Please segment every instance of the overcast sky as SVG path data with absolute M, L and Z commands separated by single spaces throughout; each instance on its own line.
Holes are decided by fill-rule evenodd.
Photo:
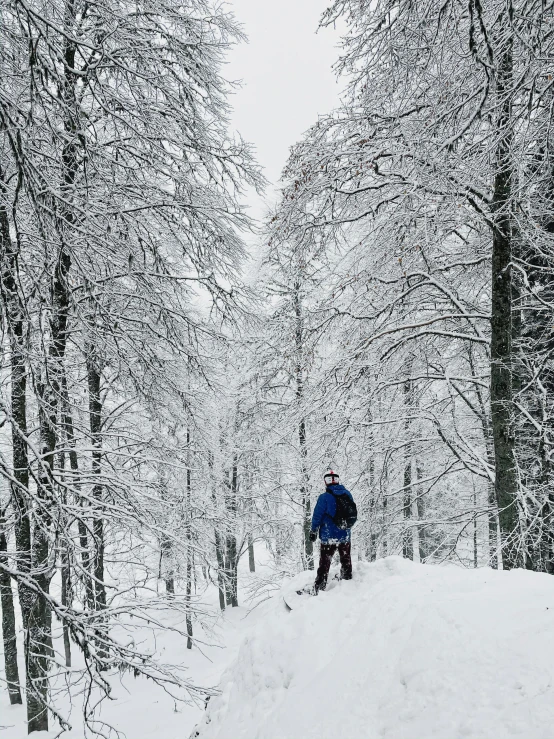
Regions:
M 245 139 L 255 145 L 258 160 L 263 167 L 266 178 L 272 183 L 276 183 L 287 158 L 289 149 L 309 126 L 317 120 L 317 116 L 330 110 L 338 103 L 338 87 L 331 67 L 337 57 L 338 32 L 332 29 L 324 29 L 316 33 L 321 12 L 330 4 L 327 0 L 229 0 L 237 19 L 243 26 L 250 42 L 239 46 L 231 52 L 226 72 L 229 78 L 242 80 L 244 86 L 233 97 L 234 113 L 232 123 Z M 252 214 L 258 217 L 262 216 L 263 206 L 257 198 L 251 197 Z

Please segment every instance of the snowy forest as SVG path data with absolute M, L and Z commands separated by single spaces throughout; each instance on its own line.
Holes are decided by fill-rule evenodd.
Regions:
M 97 716 L 119 680 L 147 681 L 148 690 L 202 706 L 215 690 L 194 680 L 186 661 L 206 649 L 219 614 L 271 596 L 286 577 L 317 567 L 317 545 L 310 538 L 312 512 L 328 468 L 337 469 L 358 504 L 358 519 L 352 541 L 354 565 L 397 555 L 417 563 L 554 573 L 554 1 L 538 0 L 336 0 L 319 16 L 320 29 L 340 28 L 334 71 L 341 87 L 340 104 L 318 115 L 291 148 L 279 183 L 268 183 L 255 149 L 230 123 L 236 82 L 225 67 L 233 46 L 247 42 L 238 12 L 214 0 L 0 0 L 0 583 L 4 669 L 0 691 L 25 714 L 24 732 L 64 732 L 80 721 L 87 735 L 113 736 L 114 727 Z M 155 648 L 167 635 L 187 646 L 183 660 Z M 248 198 L 268 192 L 266 217 L 253 217 Z

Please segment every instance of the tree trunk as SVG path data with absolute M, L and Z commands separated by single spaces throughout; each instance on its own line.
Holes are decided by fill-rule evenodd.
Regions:
M 220 611 L 224 612 L 226 604 L 225 583 L 225 561 L 224 542 L 216 524 L 214 527 L 214 538 L 216 559 L 218 567 L 217 574 Z M 212 493 L 211 496 L 215 514 L 217 511 L 217 501 L 215 485 L 214 470 L 214 460 L 213 456 L 210 452 L 208 455 L 208 464 L 211 474 Z
M 363 532 L 364 536 L 364 553 L 366 561 L 375 561 L 377 556 L 377 541 L 378 543 L 376 512 L 377 510 L 374 487 L 374 459 L 372 455 L 369 462 L 368 491 L 366 500 L 364 506 L 364 514 L 363 518 L 366 530 Z M 360 547 L 360 559 L 362 558 Z
M 248 534 L 248 550 L 249 566 L 249 570 L 251 573 L 255 573 L 255 560 L 254 543 L 253 539 L 252 534 Z
M 170 596 L 175 594 L 175 574 L 174 549 L 172 540 L 166 531 L 162 531 L 160 538 L 160 559 L 159 578 L 164 580 L 166 592 Z M 166 509 L 169 505 L 166 473 L 163 465 L 159 470 L 159 480 L 160 498 Z
M 53 573 L 50 564 L 51 506 L 55 496 L 54 472 L 56 443 L 56 407 L 57 401 L 52 388 L 41 383 L 38 390 L 40 441 L 42 456 L 37 477 L 37 504 L 34 511 L 34 523 L 32 541 L 32 565 L 31 576 L 36 587 L 29 615 L 26 648 L 28 687 L 27 702 L 28 732 L 48 730 L 48 677 L 50 657 L 52 653 L 51 630 L 51 612 L 47 598 Z
M 408 377 L 403 383 L 405 420 L 404 424 L 405 436 L 404 457 L 403 490 L 403 511 L 404 525 L 402 549 L 404 558 L 414 559 L 414 541 L 413 530 L 411 522 L 412 516 L 412 452 L 411 429 L 410 415 L 412 412 L 412 397 L 413 391 L 411 379 Z
M 230 482 L 227 482 L 228 492 L 226 496 L 227 502 L 226 508 L 230 515 L 229 525 L 226 541 L 226 604 L 234 607 L 238 607 L 238 575 L 237 568 L 238 564 L 237 555 L 237 542 L 236 537 L 231 527 L 236 526 L 237 497 L 238 487 L 238 460 L 235 453 L 233 460 Z
M 383 558 L 384 557 L 388 556 L 390 547 L 389 540 L 389 524 L 388 501 L 388 477 L 389 473 L 388 466 L 388 455 L 385 455 L 382 473 L 380 477 L 380 494 L 382 502 L 382 511 L 381 509 L 382 519 L 381 548 Z
M 224 612 L 226 605 L 225 570 L 224 541 L 216 527 L 214 531 L 216 558 L 218 566 L 218 586 L 220 610 Z
M 424 563 L 427 554 L 426 527 L 424 521 L 425 521 L 426 513 L 425 499 L 422 490 L 421 481 L 423 478 L 423 466 L 418 458 L 416 461 L 416 474 L 418 486 L 417 487 L 416 506 L 418 523 L 417 528 L 419 556 L 419 562 Z
M 71 607 L 73 598 L 72 594 L 71 571 L 67 538 L 62 533 L 60 549 L 61 589 L 61 604 L 66 608 Z M 62 450 L 59 455 L 59 469 L 63 476 L 61 480 L 62 484 L 61 494 L 62 504 L 62 511 L 61 515 L 62 527 L 62 532 L 69 532 L 70 524 L 67 513 L 67 491 L 65 487 L 66 482 L 65 477 L 66 457 L 65 450 Z M 62 625 L 65 663 L 67 667 L 71 667 L 71 646 L 68 622 L 64 620 Z
M 302 419 L 299 425 L 299 436 L 301 460 L 301 483 L 300 492 L 303 521 L 303 549 L 305 561 L 305 568 L 312 571 L 314 568 L 313 543 L 310 538 L 312 513 L 311 508 L 311 502 L 307 469 L 307 456 L 306 433 L 306 428 L 304 419 Z
M 71 572 L 66 542 L 62 542 L 61 580 L 61 602 L 64 607 L 71 607 L 72 603 L 72 595 Z M 63 637 L 65 661 L 66 667 L 71 667 L 72 663 L 71 652 L 71 645 L 68 625 L 65 621 L 63 624 Z
M 27 415 L 26 394 L 27 372 L 25 352 L 26 313 L 18 289 L 17 251 L 12 246 L 6 207 L 2 204 L 0 208 L 0 227 L 2 270 L 2 296 L 9 331 L 11 354 L 11 420 L 13 467 L 13 480 L 11 486 L 13 505 L 16 516 L 15 533 L 18 571 L 34 579 L 36 585 L 47 594 L 49 584 L 48 561 L 48 538 L 44 526 L 49 525 L 44 494 L 35 514 L 35 536 L 31 537 L 31 522 L 32 510 L 29 493 L 29 469 L 27 439 Z M 20 578 L 18 586 L 24 631 L 24 648 L 26 672 L 28 732 L 48 729 L 47 694 L 47 656 L 50 643 L 50 612 L 45 599 Z M 54 461 L 48 455 L 49 449 L 43 445 L 44 457 L 38 476 L 44 480 L 45 468 Z M 0 183 L 2 194 L 6 193 L 3 174 L 0 170 Z M 44 443 L 44 412 L 42 412 L 41 436 Z
M 53 271 L 51 287 L 50 341 L 45 361 L 43 379 L 37 386 L 38 396 L 41 456 L 37 484 L 37 505 L 35 509 L 32 545 L 32 577 L 38 588 L 30 608 L 26 644 L 28 698 L 27 703 L 28 732 L 48 730 L 48 667 L 51 650 L 51 614 L 47 598 L 52 574 L 49 563 L 50 553 L 51 503 L 55 500 L 56 486 L 54 475 L 56 449 L 58 437 L 58 415 L 61 393 L 64 360 L 67 342 L 70 307 L 70 291 L 68 280 L 71 263 L 71 233 L 75 219 L 71 204 L 78 166 L 79 108 L 76 97 L 77 76 L 75 70 L 76 45 L 67 34 L 64 40 L 64 78 L 61 93 L 65 114 L 64 125 L 65 141 L 61 156 L 62 177 L 61 188 L 64 198 L 60 201 L 55 223 L 60 240 L 59 253 Z M 70 31 L 74 25 L 76 13 L 73 0 L 67 0 L 64 15 L 64 27 Z
M 51 612 L 47 598 L 53 573 L 50 565 L 51 507 L 56 498 L 55 463 L 58 438 L 58 414 L 61 389 L 62 368 L 67 342 L 69 307 L 69 294 L 67 279 L 70 262 L 67 250 L 62 246 L 59 260 L 54 270 L 51 292 L 51 338 L 42 379 L 37 385 L 37 392 L 41 457 L 37 478 L 37 504 L 35 508 L 32 547 L 32 577 L 38 588 L 30 611 L 27 647 L 28 679 L 32 686 L 27 698 L 28 732 L 48 730 L 48 714 L 47 709 L 49 660 L 52 653 L 51 632 Z
M 17 252 L 11 240 L 8 215 L 5 198 L 7 194 L 3 172 L 0 168 L 0 224 L 1 294 L 10 343 L 11 356 L 10 361 L 11 380 L 10 391 L 12 456 L 13 460 L 13 480 L 11 484 L 11 495 L 15 516 L 15 541 L 17 556 L 17 568 L 19 572 L 28 575 L 31 569 L 31 509 L 28 490 L 29 482 L 26 399 L 27 370 L 25 352 L 25 309 L 18 290 L 17 271 Z M 25 642 L 28 626 L 30 609 L 33 601 L 33 593 L 22 580 L 18 580 L 18 590 L 23 622 Z
M 162 532 L 161 541 L 161 553 L 164 564 L 164 573 L 163 575 L 167 595 L 175 595 L 175 582 L 173 565 L 172 561 L 173 557 L 173 546 L 170 538 Z M 166 570 L 168 561 L 171 565 Z
M 310 538 L 312 513 L 307 462 L 308 456 L 305 419 L 301 417 L 298 428 L 300 459 L 300 498 L 302 511 L 303 555 L 305 569 L 314 570 L 313 543 Z M 300 295 L 300 283 L 296 282 L 293 289 L 293 301 L 295 313 L 295 338 L 296 360 L 295 374 L 296 378 L 296 399 L 300 409 L 304 396 L 304 337 L 302 307 Z
M 9 697 L 11 705 L 22 704 L 17 656 L 17 649 L 15 615 L 10 575 L 1 566 L 8 567 L 7 540 L 4 530 L 4 520 L 2 515 L 0 521 L 0 599 L 2 610 L 2 632 L 4 651 L 5 674 Z
M 492 260 L 491 365 L 491 410 L 495 463 L 495 495 L 499 510 L 499 521 L 502 544 L 502 566 L 507 569 L 517 566 L 519 559 L 520 540 L 517 498 L 518 492 L 518 479 L 515 454 L 515 439 L 513 423 L 512 348 L 512 231 L 511 204 L 514 170 L 511 154 L 513 135 L 511 124 L 512 109 L 511 96 L 513 65 L 513 38 L 509 37 L 500 60 L 497 76 L 497 95 L 500 113 L 496 126 L 501 135 L 496 150 L 496 168 L 492 206 L 492 213 L 494 218 Z
M 378 521 L 381 517 L 378 513 L 378 496 L 375 487 L 375 457 L 374 453 L 375 439 L 373 421 L 373 410 L 370 403 L 367 410 L 367 422 L 368 426 L 367 441 L 367 482 L 368 492 L 366 497 L 364 515 L 361 517 L 365 525 L 365 531 L 363 531 L 363 547 L 359 546 L 359 559 L 365 558 L 368 561 L 375 561 L 377 557 L 378 539 Z M 368 396 L 371 390 L 370 382 L 368 384 Z
M 478 530 L 477 507 L 477 493 L 474 487 L 473 501 L 474 507 L 473 530 L 473 564 L 474 568 L 478 568 Z
M 62 418 L 62 425 L 69 452 L 69 458 L 71 473 L 71 484 L 76 492 L 79 507 L 84 515 L 85 502 L 80 493 L 80 482 L 78 457 L 76 449 L 74 427 L 67 385 L 67 377 L 63 367 L 61 396 Z M 81 555 L 82 575 L 85 592 L 85 603 L 90 610 L 94 610 L 94 596 L 93 583 L 91 575 L 91 565 L 88 532 L 82 516 L 80 512 L 77 519 Z
M 91 471 L 95 481 L 92 488 L 92 497 L 94 502 L 93 519 L 94 553 L 93 562 L 95 611 L 105 611 L 107 600 L 106 593 L 104 567 L 104 552 L 105 548 L 103 518 L 103 486 L 101 482 L 102 464 L 102 421 L 101 376 L 100 361 L 95 348 L 89 344 L 86 349 L 88 387 L 89 393 L 89 421 L 92 446 L 92 454 Z M 97 630 L 100 657 L 107 657 L 105 628 L 100 626 Z
M 192 643 L 193 631 L 191 609 L 192 576 L 193 564 L 192 535 L 192 520 L 191 501 L 192 485 L 190 459 L 190 429 L 187 427 L 187 459 L 186 482 L 186 529 L 187 551 L 186 580 L 186 601 L 187 605 L 186 616 L 187 638 L 187 649 L 192 649 Z

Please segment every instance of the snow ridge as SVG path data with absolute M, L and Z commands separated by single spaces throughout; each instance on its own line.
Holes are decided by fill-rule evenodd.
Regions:
M 357 563 L 353 581 L 341 583 L 319 597 L 308 597 L 290 613 L 278 596 L 267 603 L 240 649 L 237 659 L 223 676 L 220 696 L 211 700 L 204 718 L 193 734 L 201 739 L 303 739 L 332 737 L 336 739 L 447 739 L 451 738 L 500 739 L 553 739 L 554 728 L 554 579 L 547 575 L 518 570 L 499 572 L 488 569 L 467 570 L 453 566 L 422 566 L 398 557 L 389 557 L 371 564 Z M 304 584 L 314 573 L 301 573 L 291 584 Z

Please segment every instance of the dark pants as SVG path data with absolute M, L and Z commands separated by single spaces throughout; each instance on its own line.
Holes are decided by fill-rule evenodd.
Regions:
M 315 587 L 316 592 L 320 590 L 325 590 L 329 571 L 333 557 L 338 548 L 341 565 L 341 578 L 347 580 L 352 579 L 351 545 L 350 541 L 337 544 L 331 544 L 321 543 L 319 565 L 316 576 Z

